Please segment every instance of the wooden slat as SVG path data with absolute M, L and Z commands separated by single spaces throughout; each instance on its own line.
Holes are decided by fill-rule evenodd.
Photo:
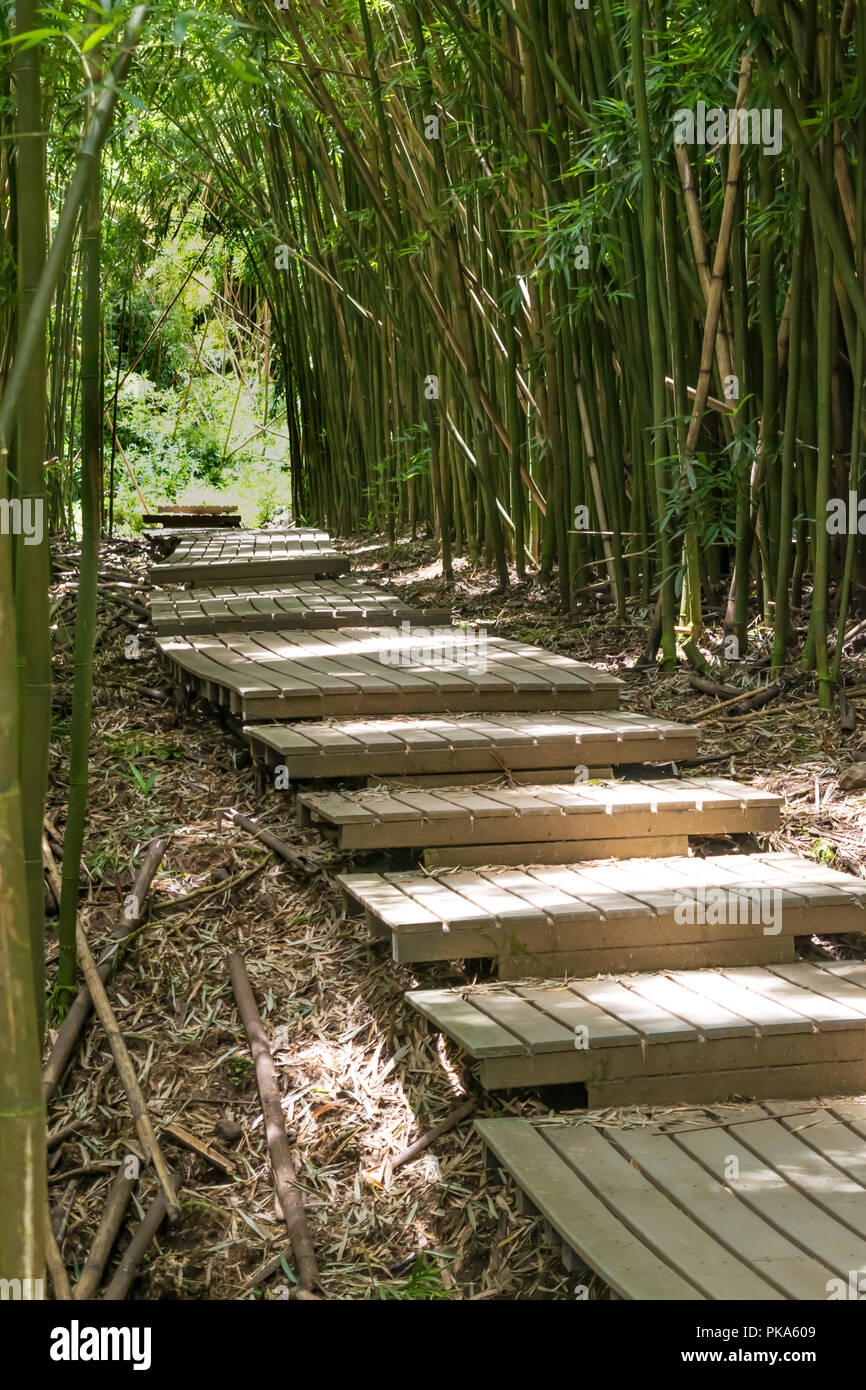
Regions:
M 711 1233 L 695 1222 L 665 1190 L 660 1190 L 611 1144 L 604 1132 L 590 1125 L 570 1126 L 548 1126 L 544 1137 L 570 1166 L 579 1180 L 604 1197 L 605 1202 L 646 1246 L 660 1256 L 709 1299 L 777 1301 L 784 1296 Z

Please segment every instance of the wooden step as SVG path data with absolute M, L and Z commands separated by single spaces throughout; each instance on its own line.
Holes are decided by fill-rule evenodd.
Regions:
M 605 672 L 539 648 L 479 632 L 468 636 L 455 628 L 412 629 L 421 645 L 414 645 L 390 628 L 253 631 L 157 638 L 157 647 L 182 683 L 249 720 L 333 715 L 386 714 L 449 711 L 545 709 L 554 703 L 566 709 L 615 708 L 622 682 Z M 421 662 L 426 651 L 430 664 Z
M 389 626 L 404 622 L 439 625 L 450 623 L 450 612 L 444 609 L 424 610 L 412 606 L 393 594 L 357 580 L 307 580 L 291 582 L 221 585 L 185 590 L 157 589 L 149 596 L 150 621 L 158 633 L 172 635 L 233 630 L 295 628 L 313 629 L 334 627 Z
M 566 862 L 615 854 L 625 858 L 624 844 L 662 839 L 680 842 L 667 853 L 686 853 L 688 836 L 768 832 L 779 828 L 779 797 L 723 778 L 694 778 L 632 782 L 580 783 L 516 788 L 465 790 L 448 786 L 429 790 L 302 792 L 297 799 L 301 824 L 321 826 L 336 839 L 340 849 L 447 848 L 425 858 L 428 864 L 498 864 L 497 856 L 507 846 L 518 863 Z
M 481 1084 L 487 1089 L 583 1083 L 589 1107 L 716 1103 L 734 1097 L 802 1099 L 823 1093 L 866 1092 L 866 966 L 832 962 L 816 965 L 799 962 L 756 967 L 663 972 L 537 983 L 481 985 L 463 990 L 420 990 L 407 992 L 406 1000 L 480 1065 Z
M 573 781 L 578 765 L 592 771 L 624 763 L 669 762 L 697 757 L 697 728 L 650 716 L 617 711 L 580 714 L 547 712 L 528 715 L 506 713 L 484 717 L 458 717 L 352 720 L 302 724 L 275 724 L 245 729 L 255 758 L 261 765 L 285 767 L 291 782 L 373 776 L 388 777 L 434 778 L 443 783 L 453 774 L 530 772 L 537 770 L 562 773 L 556 780 Z
M 144 513 L 141 518 L 144 527 L 162 527 L 180 531 L 192 529 L 199 531 L 204 529 L 215 530 L 226 528 L 240 529 L 242 519 L 240 513 L 215 509 L 203 509 L 159 508 L 158 513 Z
M 639 1300 L 819 1300 L 856 1298 L 866 1262 L 866 1101 L 833 1099 L 814 1105 L 769 1100 L 762 1105 L 676 1111 L 650 1122 L 644 1113 L 626 1112 L 601 1124 L 573 1117 L 537 1120 L 494 1118 L 474 1122 L 493 1164 L 503 1169 L 523 1193 L 523 1211 L 543 1216 L 546 1238 L 561 1244 L 563 1261 L 569 1269 L 592 1269 L 620 1298 Z
M 489 868 L 392 873 L 355 873 L 338 876 L 349 912 L 361 912 L 374 935 L 390 937 L 395 961 L 496 958 L 501 979 L 602 972 L 725 965 L 747 965 L 794 960 L 794 936 L 814 933 L 824 935 L 861 931 L 866 927 L 866 881 L 784 853 L 627 860 L 621 863 L 579 863 L 569 867 Z
M 164 525 L 143 529 L 141 533 L 155 552 L 161 555 L 171 554 L 181 541 L 187 542 L 194 538 L 198 542 L 227 536 L 221 520 L 216 524 L 208 524 L 196 529 L 193 538 L 188 527 L 174 525 L 168 517 Z M 329 546 L 333 544 L 328 533 L 314 528 L 289 528 L 279 532 L 269 533 L 305 542 L 316 541 Z M 239 545 L 242 541 L 249 543 L 262 532 L 246 528 L 236 527 L 231 529 L 231 540 Z
M 151 565 L 148 578 L 156 584 L 206 584 L 212 581 L 232 581 L 247 582 L 257 579 L 271 579 L 318 575 L 331 576 L 346 573 L 350 568 L 350 560 L 336 551 L 329 539 L 297 532 L 212 530 L 204 533 L 192 533 L 179 541 L 168 558 Z

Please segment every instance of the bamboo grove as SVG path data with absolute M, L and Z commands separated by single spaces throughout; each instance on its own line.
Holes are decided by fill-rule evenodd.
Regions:
M 831 632 L 863 598 L 864 555 L 856 511 L 862 442 L 863 260 L 864 14 L 855 5 L 680 5 L 518 3 L 324 4 L 280 8 L 257 56 L 268 86 L 186 117 L 186 126 L 237 201 L 239 178 L 285 373 L 297 511 L 344 532 L 366 523 L 382 529 L 435 524 L 447 575 L 452 551 L 485 555 L 506 585 L 509 564 L 556 572 L 563 605 L 571 608 L 587 585 L 604 583 L 620 617 L 629 599 L 656 600 L 657 621 L 647 652 L 673 662 L 677 619 L 696 629 L 723 596 L 726 622 L 744 652 L 751 621 L 774 626 L 776 668 L 788 659 L 804 602 L 809 629 L 798 653 L 828 702 L 841 648 Z M 720 110 L 733 137 L 677 139 L 677 114 L 699 108 Z
M 822 706 L 832 705 L 846 628 L 866 607 L 866 501 L 861 505 L 864 442 L 866 11 L 848 0 L 286 0 L 221 8 L 93 5 L 41 12 L 34 0 L 3 1 L 0 8 L 0 812 L 0 1202 L 17 1216 L 0 1238 L 0 1267 L 37 1275 L 43 1259 L 44 1131 L 38 1060 L 46 1014 L 61 1012 L 76 984 L 75 936 L 86 820 L 99 535 L 113 523 L 118 386 L 143 361 L 161 382 L 166 312 L 144 327 L 132 323 L 141 268 L 180 220 L 197 219 L 204 255 L 215 237 L 228 249 L 219 301 L 225 360 L 262 383 L 263 430 L 283 440 L 295 518 L 350 532 L 435 534 L 446 581 L 457 555 L 493 567 L 501 590 L 535 572 L 555 582 L 563 609 L 579 618 L 587 594 L 601 595 L 618 619 L 647 626 L 645 662 L 674 666 L 678 633 L 721 620 L 740 655 L 757 627 L 772 635 L 775 671 L 795 660 L 815 677 Z M 81 545 L 57 987 L 46 1004 L 41 840 L 51 716 L 50 534 L 76 529 Z M 202 360 L 207 325 L 187 344 L 176 433 Z M 29 506 L 47 511 L 37 543 L 7 523 Z M 221 456 L 230 456 L 233 410 Z

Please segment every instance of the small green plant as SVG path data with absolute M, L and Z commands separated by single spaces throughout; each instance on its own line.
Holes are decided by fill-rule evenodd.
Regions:
M 130 769 L 129 773 L 119 773 L 119 777 L 134 784 L 142 795 L 149 795 L 156 781 L 158 773 L 156 768 L 147 778 L 133 762 L 129 760 L 128 765 Z
M 823 839 L 819 838 L 812 843 L 812 852 L 821 864 L 827 865 L 831 864 L 836 857 L 837 852 L 835 848 Z
M 237 1088 L 243 1087 L 246 1083 L 254 1069 L 254 1065 L 251 1058 L 239 1054 L 231 1060 L 229 1068 L 230 1079 Z
M 442 1285 L 439 1269 L 424 1260 L 423 1256 L 418 1256 L 407 1280 L 398 1284 L 378 1284 L 377 1290 L 382 1301 L 446 1301 L 453 1299 L 453 1294 Z

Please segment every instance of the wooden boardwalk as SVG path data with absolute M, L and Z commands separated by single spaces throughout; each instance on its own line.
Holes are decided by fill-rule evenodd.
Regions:
M 149 597 L 150 620 L 157 633 L 171 635 L 197 634 L 235 630 L 298 628 L 312 629 L 351 626 L 390 626 L 404 622 L 427 624 L 447 624 L 450 620 L 448 609 L 423 610 L 370 585 L 347 579 L 343 580 L 309 580 L 251 584 L 217 585 L 189 590 L 157 589 Z
M 485 717 L 419 718 L 330 721 L 322 724 L 271 724 L 245 729 L 256 760 L 266 766 L 285 766 L 292 781 L 374 776 L 445 782 L 451 775 L 458 778 L 483 773 L 550 773 L 558 781 L 571 781 L 579 764 L 591 775 L 594 770 L 627 763 L 670 762 L 697 756 L 697 727 L 677 724 L 663 719 L 615 711 L 581 714 L 577 713 L 503 714 Z
M 149 578 L 157 584 L 188 584 L 230 581 L 246 582 L 257 579 L 274 579 L 304 576 L 332 576 L 347 573 L 350 568 L 350 560 L 336 551 L 329 538 L 302 532 L 211 530 L 182 537 L 167 558 L 150 566 Z
M 661 854 L 687 853 L 689 836 L 768 832 L 779 826 L 779 797 L 720 778 L 670 779 L 628 783 L 581 783 L 537 787 L 467 790 L 446 787 L 424 791 L 302 792 L 298 798 L 301 825 L 318 825 L 335 837 L 341 849 L 373 850 L 403 847 L 429 849 L 427 864 L 547 863 L 633 854 L 632 845 L 641 845 L 637 853 L 652 853 L 655 839 L 662 845 Z
M 713 970 L 675 971 L 592 979 L 408 992 L 406 999 L 480 1065 L 481 1083 L 487 1089 L 583 1083 L 590 1108 L 642 1105 L 709 1104 L 736 1095 L 759 1099 L 811 1097 L 822 1091 L 841 1094 L 866 1092 L 866 965 L 834 962 L 816 965 L 799 962 Z
M 779 826 L 778 798 L 722 778 L 673 779 L 647 768 L 642 781 L 599 782 L 614 766 L 671 765 L 697 756 L 696 728 L 617 710 L 621 682 L 604 672 L 534 646 L 435 624 L 447 614 L 419 613 L 393 593 L 333 578 L 350 567 L 323 532 L 255 533 L 204 528 L 179 538 L 169 559 L 151 567 L 156 582 L 197 585 L 188 593 L 158 591 L 150 601 L 158 648 L 180 685 L 244 718 L 255 764 L 300 780 L 379 779 L 375 790 L 305 791 L 297 798 L 302 824 L 319 826 L 345 851 L 424 853 L 426 869 L 340 875 L 348 912 L 361 913 L 372 936 L 386 939 L 397 962 L 493 960 L 500 980 L 451 990 L 413 989 L 405 999 L 451 1041 L 489 1090 L 574 1085 L 607 1116 L 549 1122 L 494 1118 L 476 1123 L 489 1153 L 514 1178 L 570 1262 L 588 1264 L 623 1298 L 772 1300 L 826 1297 L 833 1283 L 866 1266 L 866 1101 L 813 1105 L 811 1096 L 866 1092 L 866 964 L 797 961 L 796 939 L 863 931 L 866 882 L 791 854 L 688 856 L 688 835 L 768 834 Z M 676 1106 L 670 1117 L 647 1117 L 646 1107 Z M 761 1102 L 709 1110 L 733 1097 Z
M 741 965 L 794 960 L 794 937 L 812 933 L 831 935 L 863 930 L 866 919 L 866 882 L 789 854 L 727 855 L 704 858 L 631 859 L 616 863 L 576 863 L 572 867 L 484 868 L 436 872 L 354 873 L 339 875 L 349 913 L 363 912 L 372 934 L 391 939 L 393 958 L 401 962 L 494 958 L 502 979 L 718 965 Z
M 862 1274 L 866 1256 L 866 1101 L 836 1099 L 817 1105 L 769 1101 L 760 1106 L 727 1106 L 719 1110 L 679 1110 L 655 1122 L 627 1113 L 617 1122 L 535 1121 L 499 1117 L 475 1121 L 491 1160 L 516 1182 L 524 1195 L 523 1212 L 540 1214 L 568 1269 L 592 1268 L 621 1298 L 633 1300 L 822 1300 L 851 1297 L 851 1278 Z
M 157 646 L 182 683 L 249 720 L 339 715 L 482 710 L 544 709 L 553 704 L 566 709 L 615 708 L 621 683 L 617 678 L 543 649 L 480 633 L 466 646 L 463 633 L 449 628 L 433 628 L 429 642 L 430 663 L 400 664 L 420 648 L 407 649 L 404 639 L 386 628 L 299 631 L 235 632 L 179 638 L 158 637 Z M 453 658 L 437 658 L 436 651 L 453 652 Z M 480 660 L 478 643 L 484 641 L 484 657 Z

